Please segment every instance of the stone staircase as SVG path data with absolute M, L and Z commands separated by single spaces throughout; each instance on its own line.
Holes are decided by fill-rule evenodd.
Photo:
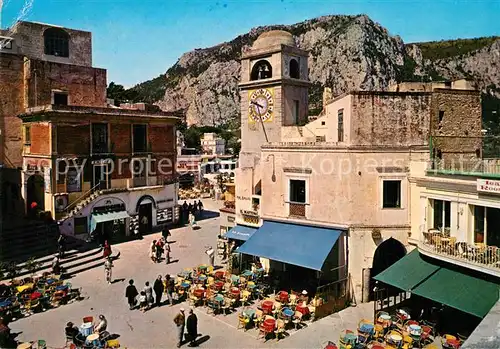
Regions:
M 58 218 L 58 222 L 62 223 L 64 221 L 76 215 L 88 205 L 102 195 L 106 194 L 122 192 L 127 190 L 127 188 L 110 188 L 112 189 L 107 189 L 92 191 L 92 190 L 83 195 L 81 198 L 69 205 L 68 205 L 66 209 L 67 213 L 62 216 Z
M 79 250 L 71 250 L 66 252 L 60 260 L 63 271 L 63 277 L 68 278 L 84 271 L 103 266 L 104 262 L 102 254 L 102 247 L 95 247 L 83 251 Z M 52 272 L 52 260 L 57 253 L 34 260 L 39 264 L 37 268 L 31 271 L 27 269 L 27 262 L 17 263 L 17 273 L 15 278 L 22 278 L 31 274 L 40 274 L 44 272 Z M 120 256 L 120 252 L 116 248 L 112 247 L 112 258 L 116 259 Z M 6 280 L 8 275 L 3 275 Z

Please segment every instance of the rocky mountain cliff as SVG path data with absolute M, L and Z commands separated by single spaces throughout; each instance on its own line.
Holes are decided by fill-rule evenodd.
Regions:
M 196 50 L 186 53 L 164 74 L 154 79 L 140 84 L 132 88 L 138 99 L 154 103 L 167 111 L 183 111 L 189 124 L 206 125 L 220 125 L 234 122 L 239 123 L 239 102 L 238 85 L 240 70 L 239 60 L 242 50 L 251 45 L 262 32 L 275 29 L 287 30 L 293 34 L 298 46 L 309 51 L 309 77 L 314 84 L 310 91 L 310 115 L 316 115 L 321 109 L 323 87 L 330 87 L 335 96 L 354 89 L 373 90 L 384 90 L 391 84 L 402 81 L 422 81 L 464 78 L 474 79 L 484 92 L 500 95 L 500 37 L 406 44 L 397 36 L 391 36 L 387 30 L 364 15 L 354 16 L 324 16 L 288 26 L 280 25 L 254 28 L 249 33 L 239 36 L 233 40 L 210 48 Z

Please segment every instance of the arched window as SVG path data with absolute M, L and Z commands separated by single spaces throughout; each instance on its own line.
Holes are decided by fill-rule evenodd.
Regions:
M 252 69 L 251 74 L 251 80 L 257 80 L 271 78 L 272 76 L 272 67 L 270 63 L 265 60 L 261 60 L 256 63 Z
M 289 65 L 289 69 L 290 77 L 292 78 L 299 79 L 300 77 L 300 71 L 299 64 L 296 59 L 291 59 Z
M 47 28 L 44 33 L 44 45 L 45 49 L 44 51 L 46 55 L 49 55 L 61 57 L 69 57 L 69 36 L 67 32 L 62 29 L 58 28 Z

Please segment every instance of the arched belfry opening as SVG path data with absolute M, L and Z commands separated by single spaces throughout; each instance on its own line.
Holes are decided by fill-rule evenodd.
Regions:
M 270 63 L 266 60 L 261 60 L 257 62 L 256 62 L 252 69 L 250 78 L 252 81 L 256 80 L 267 79 L 272 77 L 272 67 Z
M 289 63 L 289 67 L 290 77 L 295 79 L 299 79 L 300 77 L 300 69 L 298 61 L 295 59 L 291 59 Z

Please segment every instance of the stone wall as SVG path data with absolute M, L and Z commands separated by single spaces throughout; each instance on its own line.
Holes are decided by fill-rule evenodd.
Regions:
M 462 158 L 466 160 L 474 159 L 481 155 L 482 143 L 482 128 L 481 105 L 480 91 L 460 91 L 456 90 L 436 89 L 432 96 L 431 125 L 431 133 L 433 141 L 434 154 L 437 158 L 439 150 L 443 161 L 456 161 Z
M 49 28 L 59 27 L 40 23 L 26 22 L 18 22 L 11 36 L 13 37 L 21 49 L 21 53 L 30 58 L 50 61 L 53 62 L 91 67 L 92 63 L 92 44 L 91 33 L 85 31 L 61 28 L 69 34 L 69 58 L 46 55 L 44 52 L 44 31 Z
M 430 109 L 431 93 L 400 93 L 354 92 L 352 99 L 351 144 L 360 145 L 384 145 L 403 146 L 428 144 L 430 117 Z
M 107 85 L 106 76 L 106 70 L 89 67 L 55 63 L 31 59 L 27 66 L 27 93 L 29 97 L 26 107 L 31 107 L 43 105 L 53 104 L 52 91 L 59 90 L 67 92 L 69 105 L 100 107 L 106 107 L 106 89 Z
M 47 155 L 51 155 L 51 143 L 50 139 L 51 129 L 51 125 L 46 123 L 35 123 L 30 125 L 31 139 L 31 144 L 29 147 L 29 153 L 34 154 Z M 67 137 L 72 135 L 68 135 L 63 137 L 63 138 Z
M 90 125 L 88 124 L 79 125 L 76 123 L 73 125 L 56 125 L 57 133 L 57 147 L 56 151 L 60 156 L 65 155 L 86 155 L 90 154 Z
M 0 162 L 9 167 L 22 167 L 22 145 L 21 122 L 17 115 L 23 111 L 23 103 L 24 99 L 23 86 L 23 58 L 19 56 L 7 54 L 0 54 L 0 126 L 2 143 L 0 148 Z

